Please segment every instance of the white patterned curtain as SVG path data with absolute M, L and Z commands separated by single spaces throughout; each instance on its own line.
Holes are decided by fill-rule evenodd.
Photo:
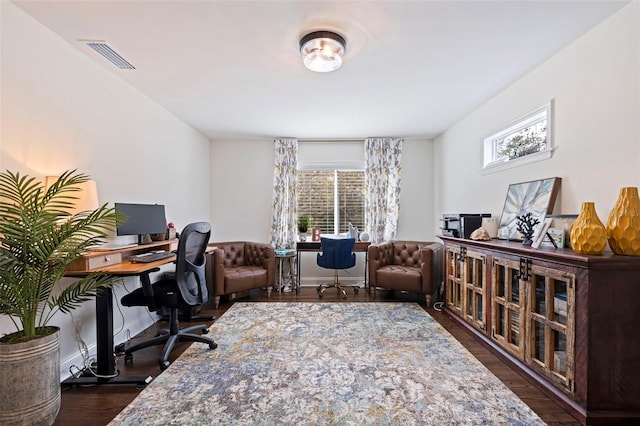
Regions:
M 296 197 L 296 176 L 298 147 L 298 143 L 297 139 L 275 139 L 275 160 L 273 194 L 272 209 L 272 223 L 270 233 L 271 244 L 277 249 L 289 248 L 293 247 L 297 230 L 296 221 L 297 212 Z
M 389 138 L 367 138 L 364 143 L 365 157 L 365 198 L 364 202 L 365 214 L 365 228 L 369 232 L 371 242 L 376 243 L 395 239 L 396 235 L 400 204 L 401 158 L 403 139 Z

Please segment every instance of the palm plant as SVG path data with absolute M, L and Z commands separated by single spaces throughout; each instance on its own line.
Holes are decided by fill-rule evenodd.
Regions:
M 87 175 L 72 170 L 62 174 L 59 179 L 48 188 L 38 179 L 7 171 L 0 174 L 0 314 L 8 315 L 18 331 L 3 337 L 1 341 L 9 342 L 28 341 L 53 331 L 46 326 L 56 312 L 67 313 L 93 297 L 100 288 L 109 287 L 115 282 L 115 278 L 94 273 L 74 282 L 63 289 L 54 291 L 55 284 L 64 276 L 66 267 L 91 246 L 104 242 L 107 232 L 115 228 L 117 216 L 114 209 L 105 204 L 93 211 L 72 214 L 80 184 L 90 179 Z

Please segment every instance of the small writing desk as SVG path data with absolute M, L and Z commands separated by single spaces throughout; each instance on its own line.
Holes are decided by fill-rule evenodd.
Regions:
M 300 252 L 321 252 L 322 250 L 320 241 L 314 241 L 310 242 L 306 241 L 304 242 L 296 242 L 297 266 L 297 272 L 296 289 L 298 292 L 300 287 L 301 263 L 301 259 Z M 367 279 L 368 275 L 368 248 L 371 243 L 368 241 L 356 241 L 354 245 L 353 252 L 365 252 L 365 264 L 364 273 L 365 277 L 364 282 L 366 288 L 368 287 L 368 283 Z
M 84 277 L 92 273 L 98 272 L 113 276 L 124 277 L 139 276 L 145 293 L 151 293 L 151 283 L 149 273 L 158 271 L 160 266 L 176 261 L 174 256 L 148 263 L 133 263 L 127 259 L 132 255 L 160 249 L 168 251 L 174 250 L 177 246 L 177 240 L 167 240 L 117 250 L 87 253 L 71 264 L 64 275 L 68 277 Z M 111 288 L 99 290 L 95 299 L 96 305 L 97 365 L 96 372 L 99 377 L 94 376 L 72 377 L 64 381 L 62 385 L 115 384 L 135 384 L 144 386 L 151 381 L 151 376 L 141 376 L 123 377 L 117 376 L 114 354 L 113 331 L 113 293 Z

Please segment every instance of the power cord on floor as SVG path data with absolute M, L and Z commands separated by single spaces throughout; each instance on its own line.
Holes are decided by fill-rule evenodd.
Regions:
M 434 310 L 439 311 L 439 313 L 442 309 L 444 303 L 442 302 L 434 302 L 432 306 Z
M 111 375 L 103 375 L 99 374 L 93 369 L 96 362 L 95 358 L 90 357 L 90 353 L 86 344 L 82 338 L 80 332 L 81 328 L 81 324 L 75 320 L 72 313 L 71 315 L 74 326 L 74 335 L 78 345 L 79 350 L 83 360 L 83 364 L 82 368 L 75 365 L 69 366 L 69 371 L 74 378 L 78 378 L 87 373 L 89 373 L 95 377 L 100 378 L 113 378 L 118 376 L 119 372 L 117 368 L 117 357 L 115 353 L 113 354 L 114 358 L 115 374 Z

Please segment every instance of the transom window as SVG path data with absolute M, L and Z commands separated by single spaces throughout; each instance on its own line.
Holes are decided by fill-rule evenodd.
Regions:
M 503 129 L 484 140 L 484 169 L 504 168 L 549 158 L 551 154 L 551 102 L 542 107 L 513 122 Z
M 364 170 L 297 170 L 297 199 L 298 217 L 309 217 L 309 233 L 312 228 L 318 227 L 323 234 L 335 234 L 347 232 L 349 221 L 360 230 L 364 229 Z

